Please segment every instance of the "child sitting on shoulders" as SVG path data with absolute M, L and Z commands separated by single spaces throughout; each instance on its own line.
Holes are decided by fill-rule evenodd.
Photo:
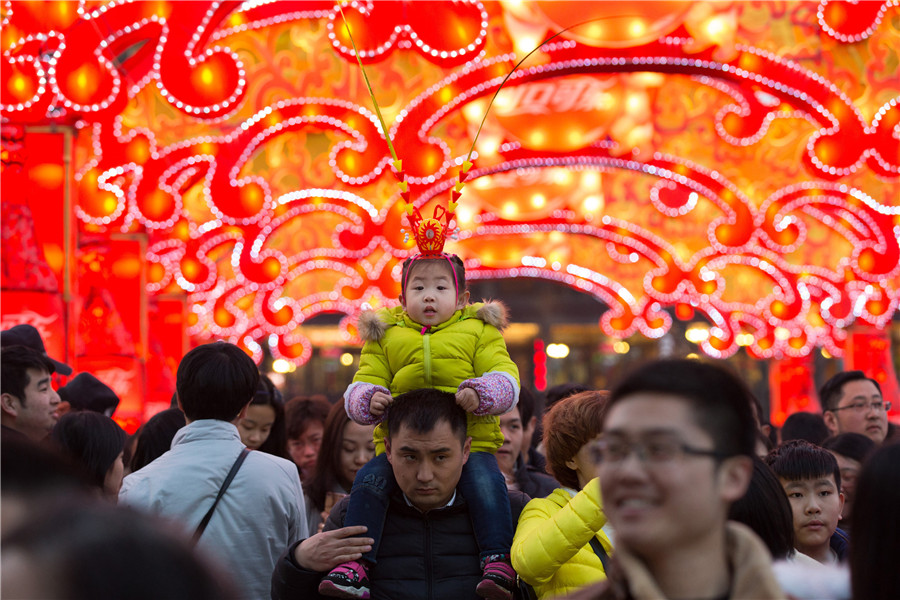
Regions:
M 464 266 L 459 256 L 433 253 L 413 256 L 402 263 L 400 307 L 362 314 L 359 321 L 360 334 L 365 340 L 358 371 L 344 395 L 346 412 L 356 422 L 364 425 L 379 423 L 375 430 L 376 457 L 358 472 L 351 494 L 344 525 L 367 525 L 367 535 L 375 540 L 371 550 L 359 560 L 339 565 L 323 578 L 318 592 L 330 596 L 348 598 L 369 598 L 367 569 L 374 565 L 390 494 L 398 488 L 384 451 L 385 422 L 394 396 L 418 388 L 432 388 L 456 393 L 457 404 L 467 411 L 467 434 L 472 438 L 470 454 L 457 488 L 471 508 L 473 527 L 481 553 L 483 577 L 475 590 L 482 598 L 511 599 L 517 577 L 508 559 L 514 530 L 505 481 L 493 453 L 504 443 L 497 416 L 514 408 L 519 394 L 518 369 L 509 356 L 500 331 L 506 324 L 506 308 L 498 302 L 468 304 Z

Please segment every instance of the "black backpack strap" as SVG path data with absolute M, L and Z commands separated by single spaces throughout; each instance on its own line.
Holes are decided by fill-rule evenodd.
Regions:
M 603 566 L 604 572 L 608 574 L 609 562 L 609 556 L 596 536 L 592 536 L 590 543 L 591 546 L 596 555 L 599 557 Z
M 193 536 L 193 544 L 196 544 L 210 521 L 217 505 L 227 489 L 236 475 L 247 456 L 250 452 L 250 449 L 245 447 L 235 461 L 225 479 L 214 502 L 199 524 Z

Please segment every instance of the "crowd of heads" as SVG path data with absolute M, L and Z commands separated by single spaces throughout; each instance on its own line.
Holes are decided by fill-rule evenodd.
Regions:
M 841 372 L 819 390 L 823 414 L 795 413 L 784 422 L 778 443 L 772 443 L 760 405 L 740 376 L 719 365 L 696 360 L 658 360 L 633 370 L 607 392 L 574 383 L 554 387 L 544 396 L 522 388 L 517 407 L 499 419 L 506 439 L 497 459 L 507 476 L 538 455 L 559 485 L 577 492 L 592 484 L 602 488 L 603 506 L 621 546 L 640 556 L 653 556 L 665 547 L 688 549 L 707 542 L 728 518 L 754 530 L 774 558 L 791 560 L 799 552 L 821 562 L 848 560 L 854 598 L 884 598 L 883 590 L 900 590 L 892 559 L 900 554 L 900 444 L 887 442 L 889 406 L 877 381 L 858 371 Z M 326 512 L 337 494 L 350 492 L 356 473 L 374 456 L 373 427 L 351 422 L 342 404 L 320 396 L 300 396 L 287 401 L 240 347 L 224 343 L 207 344 L 188 352 L 177 369 L 176 406 L 153 416 L 130 438 L 112 418 L 119 397 L 92 374 L 80 373 L 57 394 L 50 378 L 62 365 L 34 347 L 5 344 L 2 353 L 4 549 L 4 580 L 11 564 L 22 576 L 4 581 L 4 592 L 41 593 L 71 597 L 102 597 L 105 593 L 83 556 L 99 551 L 113 563 L 123 555 L 140 556 L 182 582 L 177 589 L 135 575 L 115 589 L 134 589 L 133 597 L 232 597 L 235 592 L 212 564 L 186 558 L 192 552 L 157 524 L 137 518 L 126 510 L 104 513 L 91 499 L 105 497 L 113 505 L 124 475 L 141 469 L 168 451 L 178 431 L 195 420 L 214 419 L 234 423 L 246 447 L 294 461 L 309 503 Z M 396 397 L 390 408 L 385 449 L 400 488 L 413 505 L 427 511 L 447 503 L 470 453 L 466 416 L 450 393 L 422 388 Z M 404 302 L 413 301 L 416 286 L 452 287 L 454 304 L 465 289 L 464 273 L 450 258 L 403 264 Z M 61 570 L 59 580 L 29 578 L 28 573 L 49 562 Z M 70 493 L 78 510 L 64 510 L 55 500 Z M 82 595 L 64 596 L 60 586 L 70 586 Z M 427 495 L 421 493 L 423 478 L 431 478 Z M 29 517 L 39 513 L 46 515 L 39 524 Z

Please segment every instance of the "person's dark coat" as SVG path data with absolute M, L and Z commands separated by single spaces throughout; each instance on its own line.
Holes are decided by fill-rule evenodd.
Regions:
M 515 477 L 520 491 L 532 498 L 543 498 L 545 497 L 561 486 L 554 478 L 529 465 L 525 465 L 521 455 L 517 458 Z
M 849 546 L 850 542 L 848 533 L 840 528 L 836 528 L 835 533 L 831 536 L 829 544 L 831 549 L 834 551 L 839 561 L 846 561 L 849 555 Z
M 398 491 L 391 499 L 377 557 L 377 564 L 368 570 L 372 599 L 449 600 L 478 599 L 475 589 L 482 576 L 478 549 L 465 500 L 458 493 L 452 506 L 423 513 L 407 504 Z M 294 543 L 277 563 L 272 582 L 272 600 L 285 600 L 321 598 L 317 591 L 321 578 L 326 574 L 305 570 L 294 562 Z M 324 531 L 342 528 L 349 498 L 345 498 L 335 506 L 325 524 Z M 513 520 L 517 522 L 520 512 L 529 499 L 523 494 L 515 491 L 509 493 Z

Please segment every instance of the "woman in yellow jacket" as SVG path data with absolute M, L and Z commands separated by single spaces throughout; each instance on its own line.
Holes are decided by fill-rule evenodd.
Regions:
M 556 403 L 544 418 L 544 439 L 548 469 L 563 486 L 546 497 L 531 500 L 522 511 L 515 534 L 511 554 L 512 563 L 520 578 L 533 587 L 539 599 L 561 596 L 607 577 L 601 559 L 593 546 L 602 546 L 602 552 L 610 554 L 612 547 L 609 537 L 602 529 L 607 520 L 603 512 L 599 485 L 594 475 L 594 461 L 591 455 L 591 444 L 599 433 L 606 400 L 605 392 L 589 391 L 577 394 Z

